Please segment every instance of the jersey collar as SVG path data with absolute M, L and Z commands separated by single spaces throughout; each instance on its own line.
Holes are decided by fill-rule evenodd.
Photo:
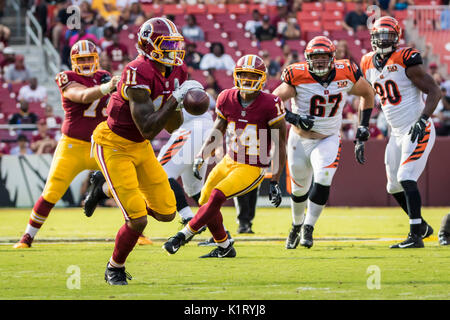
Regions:
M 318 76 L 308 70 L 308 71 L 313 78 L 313 79 L 319 83 L 324 87 L 327 88 L 329 85 L 334 79 L 336 75 L 336 68 L 334 67 L 330 72 L 327 78 L 324 80 Z

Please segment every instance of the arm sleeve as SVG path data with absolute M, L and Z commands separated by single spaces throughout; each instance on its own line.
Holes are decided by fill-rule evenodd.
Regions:
M 351 62 L 350 64 L 350 68 L 352 73 L 352 75 L 354 79 L 354 83 L 356 83 L 359 79 L 359 78 L 363 77 L 363 75 L 360 69 L 355 63 Z

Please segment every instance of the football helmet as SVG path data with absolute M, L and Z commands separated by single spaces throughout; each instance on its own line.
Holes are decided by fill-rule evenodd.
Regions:
M 335 46 L 331 40 L 324 36 L 316 36 L 308 43 L 304 53 L 305 58 L 307 62 L 309 71 L 319 76 L 323 76 L 327 74 L 334 68 L 335 54 L 336 50 Z M 315 55 L 320 55 L 328 55 L 324 64 L 322 61 L 313 61 L 312 56 Z
M 263 87 L 267 79 L 267 70 L 266 66 L 264 62 L 259 56 L 250 54 L 241 57 L 237 62 L 234 69 L 233 76 L 235 86 L 242 91 L 250 93 L 260 91 Z M 254 73 L 260 76 L 256 79 L 245 78 L 240 75 L 240 73 Z
M 372 49 L 377 53 L 383 55 L 389 54 L 395 50 L 399 42 L 400 37 L 402 32 L 400 27 L 398 21 L 392 17 L 388 16 L 385 16 L 380 18 L 375 21 L 372 28 L 370 32 L 371 36 L 371 41 Z
M 165 18 L 155 17 L 157 18 L 151 18 L 141 25 L 137 35 L 138 36 L 137 51 L 148 58 L 167 66 L 179 66 L 183 64 L 185 52 L 182 48 L 184 41 L 183 36 L 178 32 L 177 28 L 173 22 Z
M 96 45 L 92 42 L 88 40 L 80 40 L 73 45 L 70 52 L 70 57 L 72 66 L 72 70 L 78 74 L 84 76 L 88 76 L 94 74 L 99 68 L 99 57 Z M 88 59 L 91 60 L 87 62 L 85 58 L 88 58 L 91 57 L 94 59 Z

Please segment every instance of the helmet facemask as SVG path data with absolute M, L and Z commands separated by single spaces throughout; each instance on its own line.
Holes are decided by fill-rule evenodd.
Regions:
M 154 43 L 150 39 L 146 39 L 151 43 L 154 48 L 150 55 L 146 54 L 144 51 L 137 47 L 139 53 L 144 55 L 151 59 L 156 61 L 164 65 L 169 66 L 181 66 L 183 63 L 185 52 L 183 49 L 181 49 L 184 39 L 181 35 L 177 36 L 162 36 L 158 37 Z
M 247 93 L 254 93 L 259 91 L 263 89 L 263 85 L 265 84 L 267 76 L 265 72 L 255 69 L 250 70 L 245 68 L 235 68 L 233 75 L 234 81 L 234 85 L 241 91 Z M 258 76 L 256 77 L 249 77 L 248 74 L 253 74 Z
M 325 52 L 307 53 L 305 51 L 305 58 L 308 64 L 309 71 L 314 74 L 320 77 L 326 75 L 332 70 L 334 62 L 335 57 L 334 53 Z
M 388 54 L 392 52 L 396 49 L 397 44 L 399 40 L 399 37 L 397 33 L 393 31 L 385 29 L 386 30 L 379 30 L 371 32 L 371 42 L 373 50 L 379 54 L 383 56 Z
M 99 57 L 97 53 L 93 53 L 89 54 L 77 54 L 71 55 L 72 70 L 78 74 L 79 75 L 85 76 L 89 76 L 95 73 L 99 68 Z M 89 58 L 89 56 L 93 58 L 91 62 L 78 62 L 79 59 L 85 58 Z

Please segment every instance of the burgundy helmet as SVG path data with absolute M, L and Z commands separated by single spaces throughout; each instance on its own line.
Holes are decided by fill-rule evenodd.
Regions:
M 72 67 L 72 71 L 73 71 L 80 75 L 87 76 L 94 74 L 99 68 L 99 57 L 96 45 L 92 42 L 88 40 L 80 40 L 73 45 L 70 52 L 70 55 Z M 83 61 L 79 61 L 80 58 L 87 58 L 89 57 L 93 57 L 90 62 Z
M 182 65 L 185 53 L 182 47 L 184 40 L 183 36 L 178 32 L 177 28 L 173 22 L 166 18 L 156 17 L 148 20 L 142 24 L 138 32 L 138 40 L 137 49 L 139 53 L 149 58 L 162 64 L 170 66 L 175 65 Z
M 250 54 L 241 57 L 237 62 L 235 66 L 233 76 L 235 85 L 238 89 L 249 92 L 254 92 L 262 90 L 263 86 L 266 81 L 267 77 L 267 70 L 266 66 L 264 62 L 259 56 Z M 258 79 L 254 79 L 244 78 L 238 74 L 243 73 L 243 72 L 254 73 L 260 76 Z M 243 84 L 245 83 L 251 83 L 250 86 Z

